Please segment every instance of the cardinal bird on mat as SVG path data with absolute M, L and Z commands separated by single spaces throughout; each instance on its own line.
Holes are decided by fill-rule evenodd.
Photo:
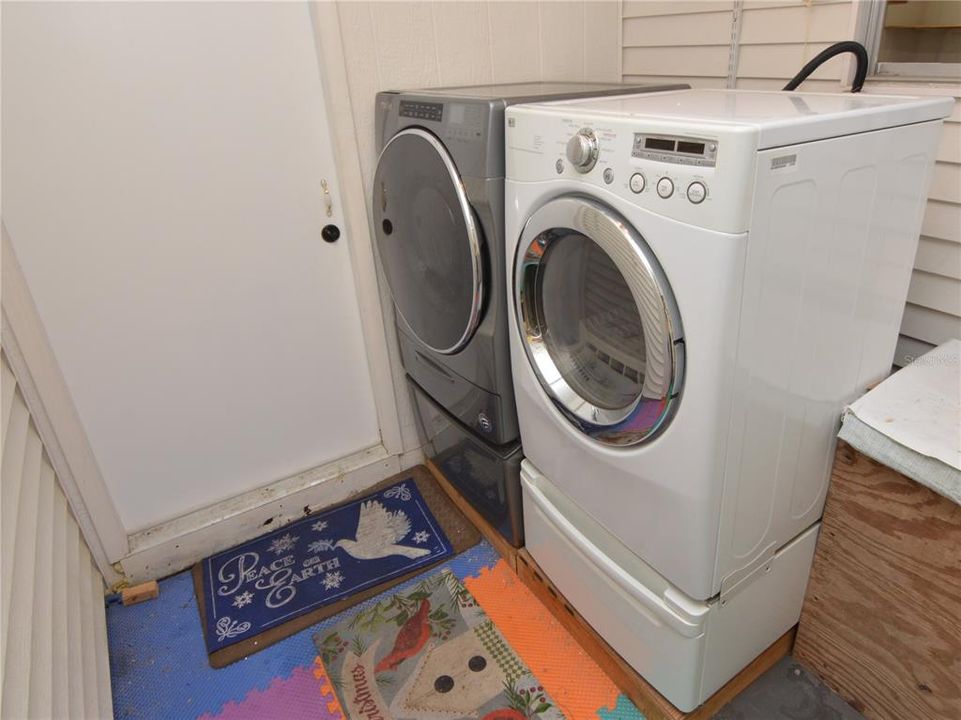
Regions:
M 429 619 L 430 601 L 425 597 L 421 602 L 417 612 L 405 622 L 398 632 L 391 652 L 376 665 L 375 672 L 379 672 L 387 670 L 396 670 L 401 663 L 408 658 L 416 655 L 423 649 L 431 634 Z

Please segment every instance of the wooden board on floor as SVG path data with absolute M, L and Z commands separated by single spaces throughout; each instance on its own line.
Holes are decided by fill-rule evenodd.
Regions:
M 517 550 L 517 573 L 521 579 L 547 607 L 602 669 L 649 720 L 706 720 L 712 716 L 759 676 L 791 651 L 795 632 L 794 627 L 782 636 L 749 665 L 697 709 L 689 713 L 682 712 L 675 707 L 630 667 L 593 629 L 570 605 L 546 577 L 526 549 Z
M 517 570 L 516 556 L 518 552 L 463 496 L 450 482 L 436 465 L 428 459 L 426 465 L 440 486 L 448 495 L 456 506 L 481 533 L 484 537 L 506 561 L 512 570 Z
M 818 545 L 800 622 L 795 656 L 866 717 L 886 720 L 961 719 L 961 507 L 914 481 L 839 442 Z

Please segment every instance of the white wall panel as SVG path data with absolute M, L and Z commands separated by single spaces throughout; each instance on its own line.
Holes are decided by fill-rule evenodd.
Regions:
M 494 83 L 503 83 L 537 79 L 542 77 L 541 55 L 540 8 L 539 3 L 531 2 L 488 2 L 490 21 L 490 58 L 477 57 L 477 62 L 492 62 Z M 470 31 L 465 28 L 463 32 Z
M 541 77 L 545 78 L 578 81 L 584 80 L 585 66 L 585 1 L 551 2 L 538 2 L 541 61 Z M 565 52 L 556 52 L 557 48 L 563 48 Z
M 621 78 L 620 68 L 621 58 L 621 26 L 620 7 L 617 2 L 589 2 L 585 2 L 585 27 L 592 31 L 591 38 L 587 40 L 587 32 L 585 28 L 585 64 L 584 77 L 586 81 L 618 82 Z
M 373 32 L 376 42 L 375 48 L 377 55 L 379 80 L 389 87 L 427 87 L 440 85 L 440 73 L 437 46 L 437 37 L 433 20 L 434 8 L 431 2 L 372 2 L 370 13 L 373 25 Z
M 493 82 L 493 72 L 490 56 L 491 44 L 489 8 L 487 2 L 446 2 L 442 0 L 433 2 L 433 21 L 436 34 L 436 55 L 438 62 L 440 86 L 456 84 L 489 84 Z M 464 33 L 464 28 L 469 28 L 472 32 Z
M 1 492 L 3 514 L 2 666 L 2 696 L 0 714 L 3 718 L 112 718 L 103 581 L 82 538 L 6 358 L 2 354 L 3 436 Z

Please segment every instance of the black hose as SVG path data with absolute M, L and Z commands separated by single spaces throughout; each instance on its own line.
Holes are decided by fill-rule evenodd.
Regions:
M 854 54 L 858 60 L 854 79 L 852 85 L 851 92 L 856 93 L 860 92 L 866 78 L 868 67 L 868 56 L 865 47 L 860 43 L 853 41 L 843 41 L 834 44 L 822 51 L 806 64 L 784 87 L 783 91 L 793 91 L 811 74 L 823 63 L 837 55 L 847 52 Z

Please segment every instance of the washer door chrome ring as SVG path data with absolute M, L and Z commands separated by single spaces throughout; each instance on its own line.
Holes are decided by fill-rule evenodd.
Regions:
M 440 354 L 449 355 L 456 353 L 465 347 L 472 337 L 480 321 L 484 298 L 483 273 L 480 232 L 463 183 L 455 165 L 444 145 L 430 132 L 414 127 L 399 131 L 389 140 L 378 157 L 378 166 L 393 143 L 404 137 L 415 136 L 429 143 L 435 151 L 445 167 L 452 185 L 464 220 L 471 259 L 472 289 L 471 295 L 472 299 L 467 323 L 462 334 L 458 340 L 448 347 L 436 347 L 427 342 L 418 334 L 409 320 L 404 314 L 393 295 L 389 278 L 387 284 L 394 301 L 394 308 L 405 324 L 424 346 Z M 378 188 L 374 187 L 374 203 L 378 200 Z
M 685 349 L 679 312 L 665 275 L 652 251 L 638 232 L 613 210 L 586 196 L 568 195 L 550 201 L 532 214 L 522 231 L 515 260 L 514 289 L 515 311 L 522 342 L 532 368 L 541 386 L 557 408 L 581 431 L 601 443 L 616 446 L 628 446 L 650 441 L 667 426 L 678 408 L 683 380 Z M 545 264 L 550 262 L 551 241 L 573 234 L 583 236 L 605 252 L 620 273 L 631 292 L 643 327 L 646 360 L 643 385 L 639 394 L 627 406 L 611 409 L 594 404 L 575 390 L 558 367 L 546 342 L 540 288 Z

